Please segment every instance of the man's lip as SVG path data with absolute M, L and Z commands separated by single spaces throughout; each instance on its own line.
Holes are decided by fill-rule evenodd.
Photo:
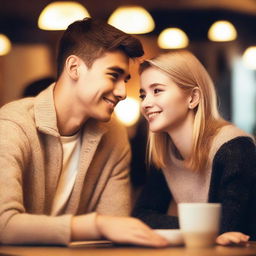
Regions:
M 104 100 L 113 104 L 113 106 L 117 106 L 115 105 L 119 102 L 114 100 L 113 100 L 106 97 L 103 97 Z

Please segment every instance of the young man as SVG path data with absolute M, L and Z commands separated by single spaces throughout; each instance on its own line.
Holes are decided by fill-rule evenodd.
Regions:
M 73 240 L 99 239 L 103 237 L 119 242 L 158 246 L 166 245 L 166 241 L 157 236 L 153 231 L 139 221 L 128 217 L 110 217 L 110 215 L 119 216 L 127 216 L 130 212 L 130 198 L 129 175 L 130 150 L 127 136 L 124 129 L 114 120 L 110 121 L 111 115 L 117 103 L 126 97 L 125 84 L 129 78 L 129 59 L 144 55 L 141 43 L 136 39 L 103 22 L 88 18 L 71 24 L 64 33 L 59 44 L 57 81 L 36 97 L 23 99 L 5 105 L 0 112 L 0 242 L 4 244 L 67 244 Z

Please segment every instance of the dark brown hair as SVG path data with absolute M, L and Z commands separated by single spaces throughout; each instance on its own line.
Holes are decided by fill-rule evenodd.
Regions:
M 90 68 L 94 61 L 108 51 L 121 50 L 130 58 L 134 58 L 142 56 L 144 53 L 142 45 L 140 41 L 134 37 L 119 30 L 103 21 L 98 20 L 90 18 L 85 18 L 85 19 L 77 21 L 69 25 L 62 37 L 60 41 L 57 59 L 57 79 L 63 70 L 64 64 L 67 57 L 73 54 L 81 57 L 87 66 Z

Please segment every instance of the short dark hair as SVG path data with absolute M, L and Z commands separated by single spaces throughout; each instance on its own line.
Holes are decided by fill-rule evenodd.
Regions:
M 140 41 L 136 38 L 114 27 L 103 21 L 90 18 L 85 18 L 85 19 L 77 21 L 69 25 L 65 32 L 60 40 L 58 53 L 57 60 L 57 79 L 63 70 L 64 64 L 67 57 L 73 54 L 81 57 L 87 66 L 91 67 L 94 61 L 101 56 L 104 52 L 117 50 L 121 50 L 130 58 L 134 58 L 142 56 L 144 53 L 142 45 Z
M 139 69 L 139 74 L 141 75 L 143 71 L 144 71 L 152 65 L 146 60 L 144 60 L 141 64 L 140 62 Z

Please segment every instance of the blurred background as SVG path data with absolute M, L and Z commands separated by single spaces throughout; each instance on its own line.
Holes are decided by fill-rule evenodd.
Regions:
M 145 51 L 145 58 L 152 57 L 161 52 L 177 48 L 185 48 L 193 52 L 200 60 L 209 72 L 215 84 L 219 99 L 219 107 L 223 117 L 250 133 L 255 134 L 256 124 L 256 0 L 135 0 L 82 0 L 74 2 L 82 8 L 82 18 L 86 15 L 105 20 L 125 31 L 135 35 L 142 41 Z M 50 22 L 55 20 L 53 12 L 46 16 L 46 27 L 38 24 L 40 15 L 45 8 L 55 2 L 47 0 L 0 0 L 0 106 L 23 96 L 24 90 L 28 85 L 42 79 L 54 80 L 55 74 L 55 64 L 56 48 L 62 32 Z M 140 164 L 144 161 L 144 150 L 147 133 L 145 123 L 139 113 L 139 100 L 138 96 L 139 82 L 135 64 L 131 69 L 132 77 L 127 86 L 129 99 L 118 107 L 116 113 L 123 121 L 128 129 L 134 153 L 133 161 L 135 169 L 144 169 Z M 133 16 L 138 9 L 142 9 L 147 12 L 145 17 L 150 19 L 145 22 L 149 27 L 143 28 L 144 18 Z M 144 178 L 144 171 L 135 175 L 135 185 L 140 183 Z M 72 11 L 72 7 L 63 11 L 66 22 L 72 22 L 67 18 Z M 138 8 L 132 10 L 130 14 L 123 13 L 133 6 Z M 119 17 L 113 17 L 117 10 L 123 11 Z M 57 1 L 57 4 L 67 3 L 67 1 Z M 8 50 L 3 50 L 6 40 Z M 57 16 L 57 21 L 61 21 L 61 16 Z M 226 21 L 215 24 L 219 21 Z

